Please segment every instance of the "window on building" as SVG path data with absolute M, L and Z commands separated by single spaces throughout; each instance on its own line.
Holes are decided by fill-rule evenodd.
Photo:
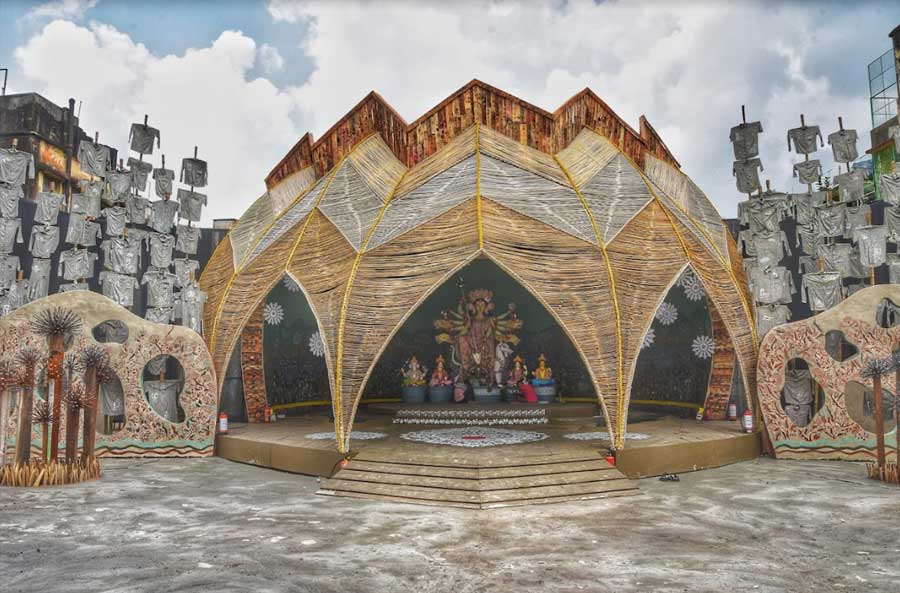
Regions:
M 893 50 L 889 50 L 868 65 L 868 70 L 870 93 L 870 103 L 873 127 L 876 127 L 897 115 L 898 88 L 897 81 L 897 73 L 894 63 Z

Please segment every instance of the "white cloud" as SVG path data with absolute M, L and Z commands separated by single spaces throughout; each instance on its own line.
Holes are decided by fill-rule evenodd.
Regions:
M 58 19 L 81 20 L 84 16 L 85 12 L 97 5 L 97 0 L 56 0 L 42 3 L 32 9 L 26 14 L 25 18 L 29 20 L 52 19 Z
M 257 59 L 257 43 L 240 32 L 225 31 L 208 47 L 187 50 L 183 55 L 159 56 L 110 26 L 92 22 L 87 28 L 60 19 L 49 24 L 15 52 L 15 57 L 31 88 L 60 105 L 70 97 L 82 102 L 81 125 L 90 135 L 98 129 L 101 141 L 115 147 L 127 158 L 129 126 L 149 115 L 149 123 L 161 130 L 162 148 L 148 159 L 159 167 L 161 154 L 165 154 L 167 168 L 179 169 L 181 158 L 192 155 L 195 144 L 199 147 L 199 156 L 207 160 L 210 168 L 209 205 L 204 212 L 204 223 L 219 217 L 238 217 L 264 190 L 264 176 L 301 134 L 290 117 L 293 101 L 265 78 L 247 78 Z
M 292 92 L 299 104 L 303 124 L 317 134 L 325 130 L 370 90 L 377 90 L 410 122 L 473 77 L 481 79 L 551 111 L 588 85 L 635 128 L 639 116 L 645 113 L 688 172 L 705 189 L 724 216 L 734 216 L 739 199 L 731 174 L 732 156 L 727 132 L 740 121 L 740 105 L 747 105 L 749 117 L 763 121 L 762 158 L 774 187 L 791 189 L 791 161 L 801 159 L 787 153 L 785 130 L 798 125 L 801 112 L 826 133 L 837 128 L 836 117 L 842 114 L 846 126 L 860 130 L 860 153 L 866 149 L 869 124 L 865 64 L 888 48 L 889 12 L 900 18 L 897 5 L 853 6 L 774 5 L 767 2 L 722 3 L 596 2 L 577 0 L 557 4 L 504 2 L 412 5 L 407 3 L 269 1 L 268 10 L 275 21 L 311 24 L 302 46 L 316 66 L 311 78 Z M 828 169 L 832 165 L 828 146 L 817 155 Z M 855 68 L 825 69 L 822 64 L 842 64 L 857 63 Z M 847 72 L 858 72 L 858 79 L 847 80 Z
M 265 73 L 270 74 L 279 71 L 284 67 L 285 63 L 284 59 L 276 47 L 263 43 L 258 50 L 258 58 Z

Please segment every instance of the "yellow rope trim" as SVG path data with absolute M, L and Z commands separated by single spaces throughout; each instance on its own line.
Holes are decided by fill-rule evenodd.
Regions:
M 335 372 L 335 390 L 333 397 L 335 404 L 334 408 L 336 435 L 339 451 L 345 454 L 342 423 L 343 417 L 342 376 L 343 340 L 350 295 L 352 288 L 362 257 L 366 250 L 370 241 L 393 199 L 397 191 L 409 170 L 407 169 L 398 180 L 379 212 L 377 217 L 365 237 L 355 258 L 346 284 L 341 306 L 337 336 Z
M 312 207 L 306 216 L 302 226 L 293 245 L 284 267 L 285 271 L 289 270 L 303 236 L 311 221 L 313 212 L 317 209 L 326 196 L 331 184 L 335 178 L 341 167 L 349 154 L 343 156 L 333 170 L 330 177 L 326 182 Z
M 476 205 L 476 212 L 479 249 L 484 249 L 484 236 L 482 210 L 481 191 L 480 187 L 481 175 L 480 140 L 480 123 L 475 123 L 475 148 L 476 170 L 476 189 L 475 193 Z
M 555 161 L 565 175 L 576 194 L 580 200 L 594 230 L 606 269 L 610 284 L 610 289 L 613 303 L 615 318 L 617 357 L 617 367 L 616 371 L 617 377 L 617 434 L 623 430 L 621 408 L 624 395 L 623 350 L 623 338 L 621 328 L 621 316 L 618 301 L 614 274 L 604 242 L 602 234 L 586 199 L 575 183 L 574 179 L 557 155 L 552 155 Z
M 284 216 L 309 193 L 317 186 L 317 180 L 304 190 L 267 225 L 257 236 L 234 270 L 227 283 L 213 321 L 212 333 L 210 339 L 210 345 L 209 350 L 213 354 L 217 338 L 217 332 L 220 320 L 227 297 L 237 277 L 250 256 L 258 245 L 279 220 Z M 347 154 L 353 151 L 358 146 L 375 134 L 374 132 L 367 135 L 351 147 Z M 333 169 L 336 173 L 337 166 Z

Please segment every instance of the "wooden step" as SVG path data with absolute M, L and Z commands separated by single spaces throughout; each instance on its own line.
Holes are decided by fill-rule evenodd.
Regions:
M 344 468 L 324 484 L 326 488 L 332 488 L 331 480 L 366 482 L 402 486 L 416 486 L 474 492 L 526 488 L 542 486 L 564 485 L 582 482 L 596 482 L 619 479 L 622 475 L 615 471 L 595 470 L 527 476 L 521 477 L 484 479 L 470 478 L 466 479 L 360 471 Z
M 345 469 L 351 470 L 420 476 L 467 479 L 480 479 L 507 478 L 596 470 L 616 470 L 610 465 L 604 460 L 597 460 L 535 464 L 499 467 L 464 468 L 429 465 L 421 465 L 368 461 L 360 461 L 356 458 L 350 461 Z
M 479 492 L 473 491 L 451 490 L 419 486 L 398 486 L 394 484 L 381 484 L 373 482 L 366 482 L 351 480 L 343 480 L 332 478 L 323 483 L 323 490 L 330 490 L 336 493 L 353 492 L 364 494 L 368 493 L 387 496 L 410 498 L 420 500 L 441 501 L 480 504 L 481 500 Z
M 635 481 L 625 478 L 619 479 L 569 484 L 500 490 L 494 490 L 481 493 L 481 502 L 485 503 L 537 499 L 617 491 L 636 490 Z

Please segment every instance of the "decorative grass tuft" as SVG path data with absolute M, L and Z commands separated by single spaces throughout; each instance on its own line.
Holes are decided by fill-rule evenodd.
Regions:
M 53 409 L 47 401 L 41 400 L 35 406 L 32 416 L 32 424 L 41 424 L 48 425 L 53 423 Z
M 881 377 L 894 370 L 894 362 L 893 357 L 882 359 L 870 359 L 864 366 L 861 372 L 861 377 L 868 378 Z
M 34 333 L 46 337 L 65 337 L 74 334 L 82 329 L 83 323 L 80 317 L 71 310 L 60 307 L 42 310 L 35 315 L 31 322 L 31 329 Z
M 23 464 L 8 464 L 0 467 L 0 486 L 28 487 L 52 486 L 78 483 L 99 478 L 101 474 L 101 467 L 98 460 L 91 458 L 86 464 L 79 461 L 68 463 L 60 461 L 45 462 L 36 459 Z
M 98 370 L 109 365 L 109 356 L 106 350 L 101 347 L 92 345 L 84 348 L 78 354 L 78 367 L 81 371 L 85 371 L 89 369 L 94 369 Z
M 85 392 L 84 388 L 80 385 L 75 385 L 69 391 L 69 393 L 64 396 L 64 401 L 69 408 L 73 410 L 79 409 L 83 410 L 91 407 L 94 401 L 94 396 Z

